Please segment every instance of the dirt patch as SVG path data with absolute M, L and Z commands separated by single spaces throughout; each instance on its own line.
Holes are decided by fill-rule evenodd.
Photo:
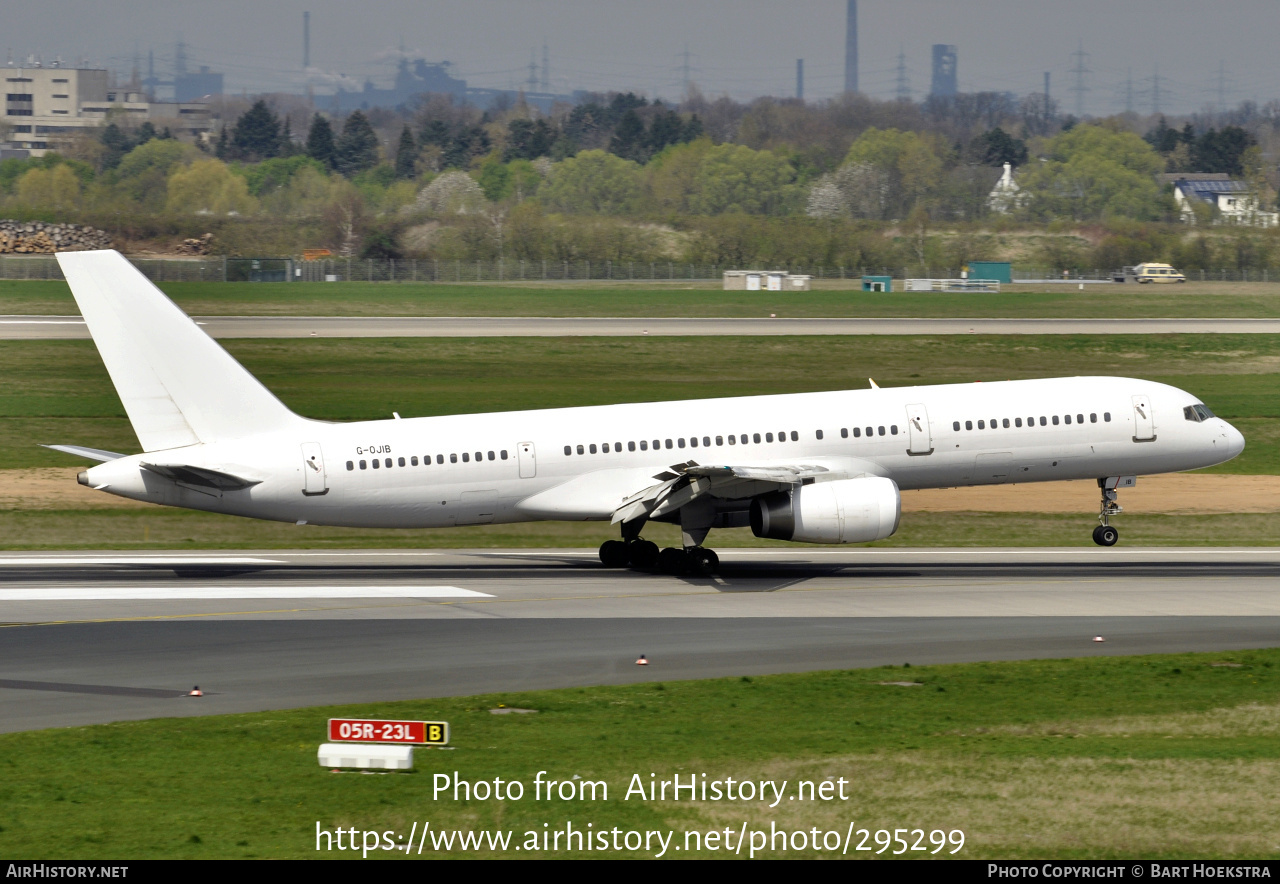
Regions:
M 1155 513 L 1208 514 L 1280 512 L 1280 476 L 1260 475 L 1174 475 L 1140 478 L 1137 487 L 1120 491 L 1120 501 L 1128 513 Z M 910 491 L 902 492 L 904 512 L 997 512 L 1085 513 L 1097 510 L 1099 497 L 1095 482 L 1077 481 Z M 43 468 L 20 470 L 0 470 L 0 509 L 99 509 L 109 507 L 152 507 L 77 484 L 75 468 Z
M 1262 475 L 1190 475 L 1174 474 L 1140 478 L 1135 488 L 1120 490 L 1119 501 L 1127 513 L 1196 514 L 1251 513 L 1280 513 L 1280 476 Z M 903 491 L 903 512 L 1006 512 L 1079 513 L 1097 511 L 1099 503 L 1099 492 L 1093 480 Z

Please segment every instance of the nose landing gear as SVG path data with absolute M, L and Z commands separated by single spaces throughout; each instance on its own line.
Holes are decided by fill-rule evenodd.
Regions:
M 1097 479 L 1101 495 L 1101 502 L 1098 520 L 1100 524 L 1093 530 L 1092 537 L 1097 546 L 1112 547 L 1118 542 L 1118 530 L 1109 524 L 1110 517 L 1122 513 L 1123 509 L 1118 503 L 1118 488 L 1136 486 L 1136 477 L 1110 477 Z

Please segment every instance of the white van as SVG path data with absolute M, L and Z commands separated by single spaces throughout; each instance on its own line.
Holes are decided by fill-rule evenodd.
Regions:
M 1186 277 L 1170 265 L 1161 263 L 1145 263 L 1137 265 L 1134 269 L 1134 277 L 1138 283 L 1185 283 Z

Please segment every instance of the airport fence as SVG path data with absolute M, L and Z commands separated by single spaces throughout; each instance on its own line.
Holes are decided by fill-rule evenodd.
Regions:
M 739 266 L 677 262 L 582 262 L 523 260 L 472 261 L 421 259 L 329 259 L 308 261 L 287 257 L 205 257 L 201 258 L 135 258 L 129 259 L 150 279 L 158 283 L 183 281 L 286 282 L 486 283 L 532 281 L 663 281 L 680 282 L 720 280 L 725 270 L 779 270 L 820 280 L 857 280 L 866 275 L 891 276 L 898 279 L 960 278 L 960 268 L 916 266 L 899 267 L 793 266 Z M 0 257 L 0 280 L 59 280 L 64 277 L 53 255 Z M 1111 271 L 1092 269 L 1013 268 L 1013 283 L 1039 281 L 1110 281 Z M 1270 270 L 1205 269 L 1184 271 L 1191 281 L 1270 282 Z

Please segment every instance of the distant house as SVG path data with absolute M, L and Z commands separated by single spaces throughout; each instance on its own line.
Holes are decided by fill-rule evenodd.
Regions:
M 1024 205 L 1027 197 L 1013 178 L 1013 166 L 1006 162 L 1003 166 L 1003 173 L 992 189 L 987 199 L 988 208 L 992 211 L 1001 214 L 1007 214 Z
M 1189 224 L 1196 224 L 1196 218 L 1193 205 L 1206 204 L 1216 208 L 1219 223 L 1236 224 L 1261 227 L 1272 227 L 1280 224 L 1280 213 L 1261 210 L 1258 197 L 1246 182 L 1231 178 L 1227 173 L 1187 173 L 1183 174 L 1168 174 L 1161 176 L 1163 183 L 1172 185 L 1175 198 L 1183 221 Z

